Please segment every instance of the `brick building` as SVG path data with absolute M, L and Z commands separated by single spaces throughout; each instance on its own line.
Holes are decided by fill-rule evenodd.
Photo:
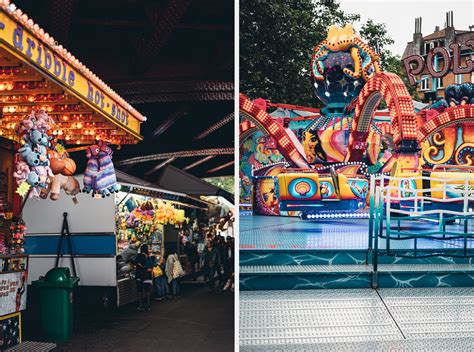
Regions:
M 465 44 L 469 40 L 474 40 L 474 33 L 471 26 L 468 30 L 458 30 L 454 28 L 453 19 L 453 12 L 451 11 L 446 13 L 446 18 L 445 27 L 441 30 L 439 26 L 436 26 L 433 33 L 423 36 L 422 31 L 422 18 L 415 18 L 415 30 L 412 41 L 408 42 L 403 54 L 402 59 L 414 55 L 422 55 L 426 62 L 427 55 L 431 49 L 440 46 L 445 47 L 449 51 L 452 59 L 452 52 L 449 48 L 450 43 L 457 43 L 461 45 L 461 66 L 464 67 L 467 59 L 474 60 L 474 51 Z M 426 68 L 421 74 L 417 76 L 417 91 L 420 99 L 424 102 L 428 102 L 433 99 L 440 96 L 444 97 L 444 89 L 451 84 L 457 84 L 465 82 L 470 82 L 474 83 L 474 73 L 456 75 L 451 71 L 452 67 L 443 78 L 432 78 Z M 439 68 L 444 67 L 443 59 L 439 56 L 438 62 Z

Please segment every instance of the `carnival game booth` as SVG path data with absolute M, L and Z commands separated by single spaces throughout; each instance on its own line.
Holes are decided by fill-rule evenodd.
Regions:
M 31 202 L 41 207 L 62 199 L 71 205 L 68 211 L 70 215 L 80 213 L 80 204 L 75 209 L 74 204 L 78 198 L 88 198 L 79 194 L 82 188 L 102 198 L 117 190 L 112 158 L 114 146 L 137 143 L 141 140 L 140 125 L 146 119 L 25 14 L 8 0 L 0 2 L 0 141 L 1 145 L 0 198 L 0 232 L 3 238 L 0 248 L 0 256 L 2 260 L 2 276 L 6 274 L 3 299 L 14 300 L 0 305 L 0 320 L 8 334 L 3 336 L 1 348 L 21 342 L 21 311 L 26 305 L 26 279 L 28 272 L 28 251 L 24 249 L 26 232 L 43 231 L 34 223 L 30 225 L 23 217 L 24 206 Z M 75 152 L 85 153 L 88 159 L 87 169 L 78 171 L 87 175 L 86 180 L 74 177 L 76 173 Z M 53 224 L 49 214 L 45 212 L 42 222 Z M 37 245 L 43 249 L 52 243 L 47 241 Z M 88 195 L 90 201 L 101 201 Z M 35 276 L 46 274 L 47 269 Z
M 155 255 L 165 255 L 168 246 L 175 244 L 179 241 L 177 228 L 189 221 L 187 217 L 195 210 L 206 212 L 207 203 L 182 193 L 169 191 L 154 187 L 145 181 L 118 171 L 117 176 L 120 191 L 109 197 L 97 199 L 83 193 L 77 195 L 77 204 L 66 197 L 62 197 L 57 201 L 45 200 L 31 201 L 26 204 L 24 211 L 24 219 L 29 225 L 26 237 L 26 249 L 29 254 L 31 266 L 28 279 L 29 283 L 36 280 L 55 265 L 58 255 L 58 246 L 61 239 L 61 231 L 63 227 L 63 214 L 67 213 L 68 226 L 72 248 L 66 243 L 60 251 L 59 265 L 76 271 L 80 279 L 78 297 L 81 301 L 85 298 L 90 303 L 120 306 L 136 300 L 136 286 L 132 276 L 133 268 L 119 257 L 130 244 L 148 244 Z

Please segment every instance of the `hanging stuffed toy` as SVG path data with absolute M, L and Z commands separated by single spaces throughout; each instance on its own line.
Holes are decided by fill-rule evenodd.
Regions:
M 96 181 L 97 175 L 99 171 L 99 163 L 98 158 L 100 149 L 98 145 L 93 145 L 86 149 L 86 155 L 88 159 L 83 181 L 84 185 L 83 190 L 84 193 L 90 193 L 92 190 L 92 196 L 94 196 L 96 192 Z
M 97 145 L 93 145 L 87 149 L 86 153 L 88 160 L 86 170 L 84 174 L 84 185 L 83 192 L 88 193 L 92 191 L 92 195 L 99 194 L 103 197 L 108 196 L 113 193 L 118 192 L 119 188 L 117 184 L 116 176 L 112 158 L 113 151 L 105 142 L 99 141 Z
M 100 149 L 99 154 L 99 172 L 97 176 L 96 184 L 98 191 L 103 197 L 108 196 L 112 193 L 118 192 L 119 188 L 117 182 L 114 166 L 112 160 L 112 156 L 113 152 L 111 148 L 101 141 L 99 141 L 99 145 Z
M 48 149 L 50 145 L 50 138 L 46 133 L 50 128 L 50 124 L 52 121 L 46 113 L 42 111 L 36 112 L 32 111 L 29 116 L 17 125 L 16 130 L 21 136 L 21 142 L 22 146 L 18 150 L 16 156 L 16 169 L 14 173 L 19 188 L 16 192 L 23 196 L 27 194 L 31 197 L 35 196 L 39 196 L 42 191 L 47 188 L 50 181 L 50 178 L 53 174 L 50 165 L 48 154 Z
M 41 194 L 42 198 L 46 198 L 49 194 L 51 200 L 58 200 L 60 196 L 60 190 L 63 189 L 66 194 L 73 196 L 73 202 L 77 205 L 77 200 L 76 195 L 81 192 L 79 181 L 75 177 L 71 176 L 66 176 L 59 174 L 51 178 L 51 181 L 47 189 Z

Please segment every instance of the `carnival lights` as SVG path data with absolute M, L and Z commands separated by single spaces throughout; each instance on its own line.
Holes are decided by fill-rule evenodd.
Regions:
M 105 92 L 113 99 L 119 102 L 119 104 L 140 121 L 146 121 L 146 117 L 142 115 L 107 85 L 61 45 L 58 45 L 54 38 L 47 33 L 37 24 L 13 4 L 8 0 L 2 0 L 0 3 L 0 7 L 15 20 L 20 23 L 29 31 L 39 38 L 44 46 L 45 50 L 47 48 L 71 65 L 85 76 L 95 85 Z

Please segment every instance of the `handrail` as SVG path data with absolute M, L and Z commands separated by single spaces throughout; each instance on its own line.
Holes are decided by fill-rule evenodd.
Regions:
M 463 257 L 461 258 L 474 257 L 474 248 L 468 248 L 467 239 L 474 239 L 474 232 L 469 232 L 468 221 L 474 219 L 474 174 L 466 173 L 464 177 L 444 178 L 425 176 L 413 176 L 397 177 L 382 175 L 370 177 L 369 251 L 372 253 L 374 273 L 374 287 L 377 287 L 379 256 L 385 255 L 409 258 L 422 258 L 436 256 Z M 431 239 L 439 241 L 458 239 L 464 241 L 464 246 L 455 250 L 442 248 L 426 252 L 418 249 L 418 242 L 420 238 Z M 437 221 L 438 225 L 426 231 L 402 230 L 399 224 L 403 221 L 422 221 L 424 220 Z M 416 188 L 421 182 L 416 182 L 413 188 L 402 188 L 402 181 L 406 182 L 408 180 L 430 180 L 429 186 L 434 182 L 440 182 L 433 187 L 423 188 L 425 181 L 421 183 L 421 188 Z M 391 247 L 393 241 L 408 241 L 413 241 L 413 247 L 402 252 L 394 251 Z M 465 224 L 460 228 L 447 228 L 447 221 L 457 220 Z M 441 192 L 440 198 L 431 197 L 432 192 Z M 456 188 L 447 188 L 454 185 L 460 185 Z M 384 239 L 384 242 L 380 242 L 379 238 Z M 398 225 L 393 228 L 393 222 Z M 400 208 L 396 205 L 400 203 Z

